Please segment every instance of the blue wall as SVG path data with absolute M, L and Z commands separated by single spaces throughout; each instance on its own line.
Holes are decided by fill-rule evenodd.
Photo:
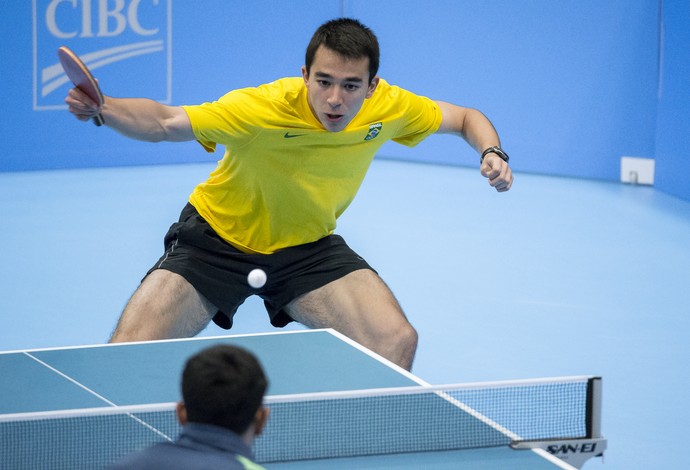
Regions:
M 117 2 L 109 1 L 107 11 L 101 11 L 97 0 L 17 0 L 0 2 L 0 32 L 15 48 L 2 47 L 0 101 L 3 105 L 0 171 L 183 162 L 216 159 L 221 155 L 208 156 L 195 144 L 148 144 L 126 140 L 109 130 L 74 121 L 62 105 L 67 83 L 42 97 L 42 71 L 56 64 L 55 47 L 66 43 L 81 55 L 133 44 L 156 43 L 159 50 L 105 65 L 94 70 L 106 94 L 117 96 L 145 96 L 179 105 L 215 99 L 231 88 L 259 84 L 285 75 L 298 75 L 308 37 L 321 22 L 343 14 L 359 18 L 377 32 L 382 46 L 382 76 L 394 83 L 428 96 L 482 109 L 499 129 L 516 171 L 618 181 L 620 156 L 657 157 L 658 188 L 690 199 L 690 189 L 679 187 L 673 170 L 682 156 L 673 150 L 679 141 L 678 109 L 688 109 L 687 64 L 687 7 L 681 0 L 664 1 L 663 87 L 659 100 L 659 0 L 579 0 L 514 2 L 506 0 L 479 0 L 420 2 L 416 0 L 344 1 L 301 0 L 297 2 L 206 0 L 195 2 L 172 0 L 125 0 L 123 10 L 116 10 Z M 380 156 L 476 166 L 476 154 L 452 137 L 436 135 L 412 150 L 393 144 L 384 146 Z
M 662 191 L 690 200 L 690 183 L 688 177 L 690 173 L 690 30 L 690 2 L 679 0 L 665 0 L 663 3 L 661 72 L 659 90 L 659 104 L 656 161 L 656 177 L 655 186 Z
M 656 107 L 658 12 L 657 1 L 608 1 L 590 0 L 568 1 L 534 0 L 527 2 L 471 0 L 438 2 L 430 10 L 426 1 L 383 2 L 386 15 L 368 12 L 368 2 L 354 0 L 351 13 L 370 22 L 382 38 L 384 74 L 396 82 L 429 96 L 479 108 L 490 117 L 500 132 L 504 145 L 511 155 L 514 168 L 521 171 L 611 180 L 619 180 L 619 159 L 622 155 L 653 157 Z M 445 141 L 430 139 L 424 143 L 424 154 L 434 161 L 476 163 L 476 155 L 463 147 L 452 145 Z M 395 156 L 411 153 L 402 148 L 390 146 L 383 151 Z M 402 26 L 410 18 L 414 19 L 415 33 Z

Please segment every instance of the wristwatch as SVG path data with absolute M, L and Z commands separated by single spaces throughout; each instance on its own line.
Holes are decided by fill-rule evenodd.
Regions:
M 480 164 L 483 163 L 484 158 L 487 154 L 492 153 L 494 153 L 507 163 L 509 162 L 509 157 L 501 148 L 497 146 L 492 146 L 494 147 L 490 147 L 483 151 L 483 152 L 480 159 Z

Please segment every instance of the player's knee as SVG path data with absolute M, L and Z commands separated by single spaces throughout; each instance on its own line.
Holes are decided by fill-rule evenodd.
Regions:
M 394 328 L 390 328 L 387 332 L 387 340 L 391 348 L 401 352 L 405 351 L 413 354 L 417 347 L 418 339 L 418 335 L 416 330 L 413 326 L 406 322 Z
M 418 338 L 417 331 L 409 323 L 405 323 L 394 329 L 389 330 L 387 339 L 388 341 L 387 346 L 383 348 L 387 351 L 383 355 L 393 362 L 406 370 L 410 370 L 416 353 Z
M 417 346 L 418 342 L 418 334 L 415 328 L 411 324 L 407 323 L 399 334 L 400 336 L 400 342 L 404 349 L 412 352 L 416 351 Z

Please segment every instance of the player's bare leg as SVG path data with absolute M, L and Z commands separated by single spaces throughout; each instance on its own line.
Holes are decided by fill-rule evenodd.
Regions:
M 400 306 L 390 290 L 380 277 L 371 270 L 363 269 L 351 273 L 318 289 L 299 297 L 285 307 L 292 318 L 310 328 L 333 328 L 359 343 L 407 370 L 411 369 L 417 345 L 417 333 L 405 316 Z
M 196 335 L 208 325 L 217 309 L 190 284 L 182 276 L 163 269 L 157 269 L 147 276 L 129 301 L 122 314 L 110 342 L 124 342 L 189 337 Z

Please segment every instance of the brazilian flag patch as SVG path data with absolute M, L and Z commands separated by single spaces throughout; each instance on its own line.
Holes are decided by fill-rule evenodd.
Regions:
M 373 139 L 377 137 L 380 132 L 382 127 L 382 124 L 383 123 L 379 122 L 374 124 L 370 124 L 368 133 L 364 139 L 366 141 L 372 140 Z

